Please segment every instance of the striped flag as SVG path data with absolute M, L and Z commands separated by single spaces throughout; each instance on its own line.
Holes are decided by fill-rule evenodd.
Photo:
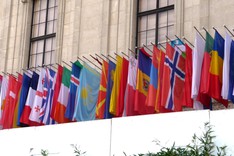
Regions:
M 62 83 L 61 85 L 59 94 L 56 106 L 55 105 L 54 120 L 57 121 L 59 123 L 64 123 L 69 122 L 69 119 L 65 117 L 65 113 L 68 102 L 69 90 L 70 85 L 71 71 L 65 67 L 63 67 Z

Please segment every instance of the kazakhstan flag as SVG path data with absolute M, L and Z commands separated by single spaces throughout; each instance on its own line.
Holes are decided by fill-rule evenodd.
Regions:
M 84 63 L 83 68 L 80 75 L 80 85 L 78 89 L 78 91 L 77 104 L 75 109 L 74 118 L 78 121 L 84 121 L 93 120 L 95 119 L 96 105 L 98 97 L 99 88 L 100 82 L 100 74 L 88 65 L 89 64 Z

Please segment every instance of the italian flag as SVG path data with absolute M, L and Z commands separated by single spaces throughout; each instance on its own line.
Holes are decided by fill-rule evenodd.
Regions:
M 54 117 L 55 121 L 57 121 L 59 123 L 64 123 L 69 122 L 69 119 L 65 118 L 65 113 L 68 102 L 69 90 L 71 74 L 71 71 L 65 67 L 63 69 L 62 83 L 60 89 L 58 98 L 57 103 L 55 107 Z

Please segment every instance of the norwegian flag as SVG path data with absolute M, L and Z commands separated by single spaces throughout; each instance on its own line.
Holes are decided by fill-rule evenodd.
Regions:
M 162 101 L 161 105 L 163 106 L 167 109 L 174 111 L 180 111 L 182 110 L 182 106 L 184 91 L 185 68 L 185 59 L 181 51 L 179 51 L 175 46 L 175 50 L 168 42 L 166 48 L 166 53 L 164 65 L 163 79 L 162 88 Z M 182 47 L 181 45 L 180 50 L 185 47 L 184 46 Z

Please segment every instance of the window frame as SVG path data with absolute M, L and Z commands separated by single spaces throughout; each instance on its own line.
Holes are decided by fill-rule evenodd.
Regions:
M 47 39 L 51 39 L 55 37 L 56 37 L 56 32 L 49 34 L 45 33 L 47 32 L 47 26 L 50 21 L 48 21 L 49 6 L 49 1 L 51 0 L 45 0 L 47 1 L 46 8 L 45 26 L 44 35 L 35 37 L 33 37 L 33 31 L 34 21 L 35 5 L 35 1 L 37 0 L 32 0 L 32 13 L 30 29 L 30 40 L 28 60 L 28 69 L 30 66 L 30 59 L 31 53 L 32 43 L 38 41 L 43 41 L 44 43 L 44 45 L 42 55 L 43 55 L 42 58 L 42 64 L 43 66 L 45 61 L 46 47 L 46 41 Z M 37 53 L 36 55 L 38 55 Z M 39 19 L 40 21 L 40 18 Z
M 140 12 L 140 0 L 137 0 L 137 11 L 136 28 L 136 37 L 135 44 L 137 48 L 139 44 L 138 45 L 139 33 L 141 31 L 137 30 L 139 29 L 139 18 L 142 17 L 155 14 L 156 15 L 155 26 L 155 41 L 154 41 L 157 46 L 158 44 L 158 39 L 159 35 L 158 37 L 159 25 L 159 14 L 163 12 L 168 12 L 166 11 L 174 10 L 175 8 L 175 4 L 169 5 L 163 7 L 159 7 L 159 4 L 160 0 L 156 0 L 156 8 L 151 10 L 148 10 Z M 168 21 L 168 15 L 167 17 L 167 23 Z M 147 33 L 147 28 L 146 31 Z M 146 37 L 147 39 L 147 36 Z

